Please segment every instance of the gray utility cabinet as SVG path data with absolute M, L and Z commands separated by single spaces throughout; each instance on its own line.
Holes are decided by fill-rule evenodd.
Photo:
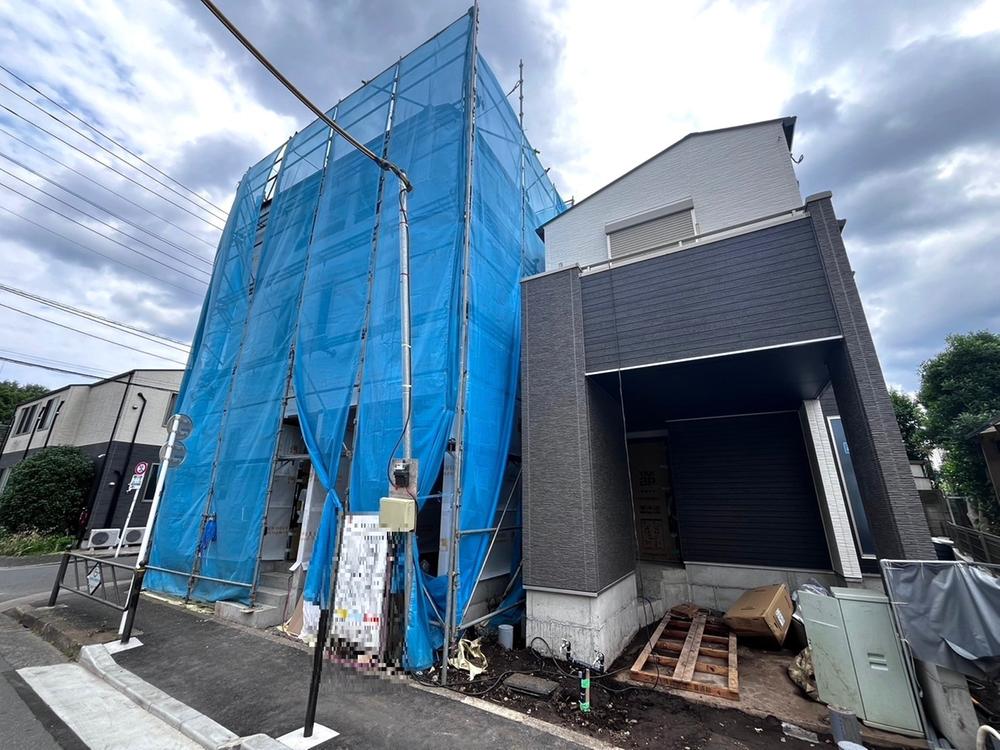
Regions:
M 888 599 L 882 594 L 863 589 L 832 588 L 833 598 L 802 591 L 798 592 L 800 608 L 807 632 L 820 699 L 827 704 L 852 711 L 869 726 L 914 736 L 924 736 L 914 685 L 904 660 L 902 648 L 894 627 Z

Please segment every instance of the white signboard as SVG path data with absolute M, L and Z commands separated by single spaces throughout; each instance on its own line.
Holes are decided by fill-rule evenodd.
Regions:
M 377 514 L 347 515 L 344 527 L 332 616 L 331 634 L 352 644 L 358 649 L 370 653 L 380 652 L 383 627 L 383 602 L 386 585 L 388 542 L 388 532 L 380 528 Z
M 88 584 L 89 593 L 93 595 L 100 586 L 102 582 L 102 578 L 100 565 L 95 564 L 89 571 L 86 577 Z

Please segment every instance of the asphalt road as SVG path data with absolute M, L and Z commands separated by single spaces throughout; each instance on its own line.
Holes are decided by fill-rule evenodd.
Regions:
M 0 562 L 0 612 L 15 606 L 32 603 L 46 596 L 50 592 L 58 571 L 59 562 L 46 558 L 47 562 L 33 563 L 26 560 L 19 560 L 12 566 L 8 561 Z M 135 556 L 123 556 L 118 561 L 128 564 L 135 563 Z

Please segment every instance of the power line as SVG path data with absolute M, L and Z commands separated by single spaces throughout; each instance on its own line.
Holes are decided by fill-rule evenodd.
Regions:
M 190 347 L 181 341 L 149 332 L 130 324 L 103 317 L 89 311 L 78 308 L 20 289 L 0 284 L 0 291 L 4 291 L 53 308 L 66 313 L 119 330 L 124 333 L 146 339 L 150 341 L 182 352 L 186 354 Z
M 155 232 L 124 217 L 89 199 L 85 196 L 48 177 L 33 169 L 22 162 L 1 151 L 0 156 L 36 177 L 85 202 L 117 220 L 127 224 L 151 236 L 180 251 L 205 261 L 211 265 L 211 261 L 203 258 Z
M 412 185 L 403 169 L 387 159 L 377 155 L 326 114 L 309 99 L 261 52 L 242 33 L 222 12 L 211 0 L 202 0 L 203 4 L 226 28 L 281 84 L 315 115 L 357 150 L 380 167 L 395 174 L 408 192 L 412 190 Z
M 0 356 L 0 361 L 7 362 L 23 366 L 46 370 L 96 379 L 102 379 L 107 376 L 87 373 L 39 363 L 22 360 L 4 356 Z
M 153 245 L 140 238 L 130 234 L 111 224 L 50 193 L 0 166 L 0 173 L 10 176 L 31 188 L 81 214 L 126 237 L 168 257 L 184 262 L 183 260 L 159 247 Z M 193 258 L 211 267 L 208 261 L 188 251 L 180 249 Z M 192 269 L 202 273 L 208 273 L 200 269 Z
M 183 365 L 187 364 L 186 362 L 173 359 L 169 357 L 144 350 L 107 338 L 82 330 L 6 304 L 0 302 L 0 308 L 4 308 L 71 331 L 127 349 L 149 356 Z
M 20 119 L 24 122 L 74 150 L 103 167 L 111 171 L 153 195 L 183 211 L 214 228 L 220 230 L 224 229 L 208 219 L 195 213 L 164 195 L 153 190 L 147 186 L 99 159 L 93 155 L 66 140 L 14 110 L 4 104 L 0 104 L 0 108 Z
M 150 209 L 124 196 L 85 174 L 54 157 L 25 140 L 5 129 L 0 126 L 0 131 L 9 137 L 46 158 L 120 199 L 175 228 L 183 233 L 215 250 L 215 245 L 201 237 L 193 234 L 172 221 L 156 213 Z
M 228 213 L 225 209 L 210 201 L 199 193 L 157 167 L 109 135 L 87 121 L 74 112 L 50 97 L 9 69 L 0 64 L 0 68 L 8 74 L 78 121 L 91 130 L 117 146 L 130 155 L 160 174 L 220 211 L 224 216 Z
M 145 270 L 121 260 L 117 259 L 54 230 L 34 220 L 4 206 L 0 204 L 0 210 L 12 215 L 45 231 L 63 240 L 106 259 L 111 262 L 131 269 L 143 276 L 148 276 L 176 289 L 196 295 L 202 294 L 202 292 L 170 282 Z
M 226 217 L 224 212 L 200 205 L 182 193 L 128 161 L 118 154 L 92 138 L 73 127 L 55 115 L 0 81 L 0 88 L 4 89 L 60 124 L 70 131 L 101 149 L 114 158 L 183 199 L 200 210 L 214 217 L 225 221 Z
M 55 209 L 40 202 L 4 183 L 0 182 L 0 186 L 39 206 L 48 210 L 98 236 L 123 248 L 139 255 L 168 269 L 200 283 L 207 284 L 204 280 L 196 278 L 185 271 L 169 265 L 138 250 L 105 235 L 77 220 L 70 217 Z M 207 272 L 201 271 L 207 276 Z
M 62 360 L 44 357 L 13 350 L 5 349 L 0 349 L 0 354 L 4 354 L 20 358 L 29 358 L 34 361 L 43 364 L 68 367 L 82 367 L 97 372 L 101 372 L 100 369 Z M 102 377 L 110 377 L 116 373 L 104 369 Z

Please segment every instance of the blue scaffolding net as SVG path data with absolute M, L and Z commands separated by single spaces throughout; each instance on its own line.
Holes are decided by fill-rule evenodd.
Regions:
M 346 504 L 351 513 L 376 513 L 388 486 L 388 469 L 402 435 L 399 181 L 316 121 L 248 172 L 241 183 L 220 247 L 178 406 L 196 425 L 187 443 L 189 460 L 169 473 L 153 540 L 148 588 L 207 601 L 226 599 L 249 602 L 255 585 L 279 435 L 292 403 L 315 476 L 327 494 L 305 581 L 304 600 L 328 607 L 338 518 Z M 454 491 L 459 498 L 454 625 L 462 622 L 487 559 L 490 534 L 460 532 L 490 528 L 517 488 L 510 488 L 512 436 L 516 419 L 520 344 L 520 278 L 543 270 L 543 246 L 535 229 L 565 208 L 524 135 L 504 90 L 477 51 L 471 14 L 460 19 L 342 101 L 329 114 L 372 151 L 403 167 L 414 186 L 409 202 L 413 392 L 410 419 L 414 456 L 419 462 L 418 506 L 423 509 L 440 482 L 447 452 L 460 456 Z M 442 642 L 448 578 L 424 570 L 414 544 L 415 580 L 406 636 L 407 667 L 428 668 Z M 518 537 L 505 601 L 515 604 L 520 597 Z M 519 504 L 504 518 L 517 518 Z

